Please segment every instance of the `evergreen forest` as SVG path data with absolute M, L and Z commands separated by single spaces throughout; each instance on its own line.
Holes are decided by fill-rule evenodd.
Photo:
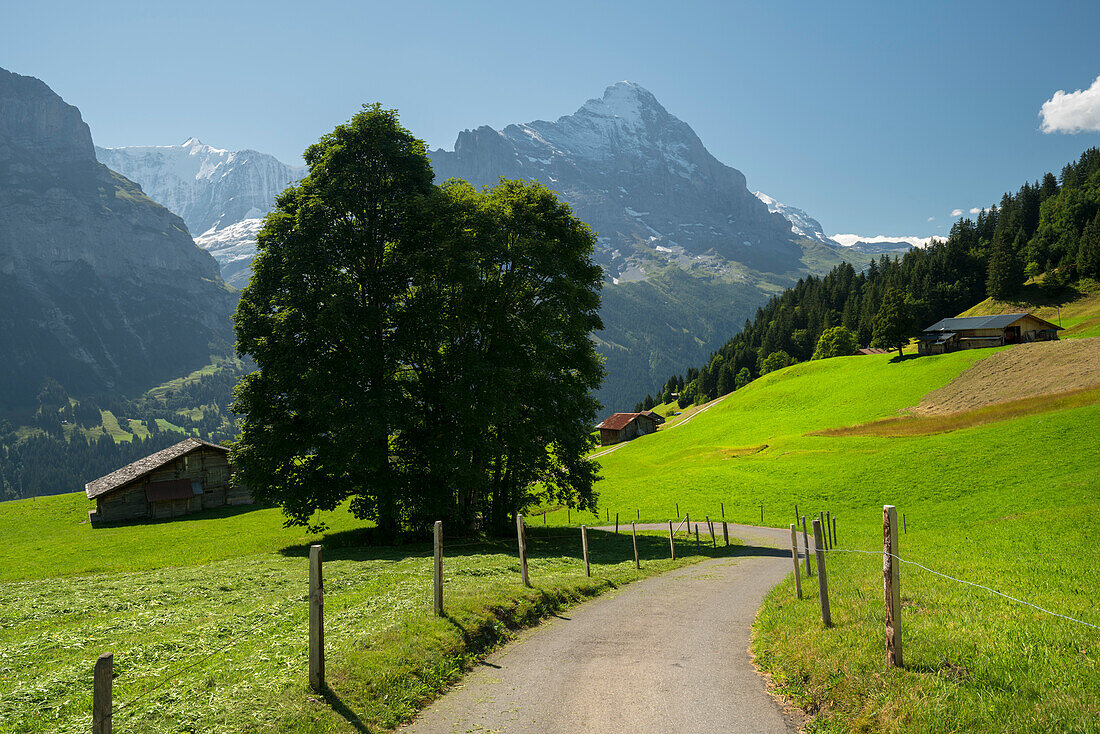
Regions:
M 714 400 L 769 372 L 812 357 L 824 331 L 841 326 L 850 331 L 859 345 L 876 345 L 875 321 L 894 291 L 904 296 L 900 327 L 909 336 L 942 318 L 952 317 L 988 297 L 1007 302 L 1021 295 L 1026 282 L 1040 280 L 1047 293 L 1064 293 L 1078 278 L 1100 278 L 1100 149 L 1092 147 L 1062 169 L 1060 177 L 1048 172 L 1039 180 L 1026 183 L 1014 194 L 1005 193 L 999 205 L 954 223 L 948 237 L 894 258 L 884 255 L 861 271 L 844 262 L 823 277 L 808 276 L 757 310 L 755 318 L 746 321 L 742 330 L 714 353 L 706 364 L 669 377 L 656 395 L 648 395 L 635 406 L 638 411 L 674 401 L 681 407 Z

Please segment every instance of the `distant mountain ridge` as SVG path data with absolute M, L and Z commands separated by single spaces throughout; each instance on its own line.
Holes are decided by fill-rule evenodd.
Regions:
M 600 396 L 610 410 L 628 410 L 640 392 L 657 387 L 664 376 L 699 361 L 737 330 L 767 298 L 809 273 L 822 273 L 842 260 L 841 248 L 826 238 L 793 230 L 791 221 L 749 192 L 743 173 L 714 159 L 689 125 L 668 112 L 649 91 L 629 81 L 608 86 L 602 97 L 588 100 L 574 113 L 555 120 L 508 125 L 499 131 L 487 126 L 459 133 L 453 151 L 438 149 L 429 153 L 438 182 L 456 176 L 477 185 L 493 185 L 500 177 L 536 180 L 556 191 L 599 236 L 595 257 L 606 272 L 602 316 L 606 328 L 595 337 L 607 363 L 608 377 Z
M 147 195 L 183 218 L 196 243 L 212 253 L 221 267 L 223 277 L 234 285 L 243 286 L 249 277 L 251 260 L 255 255 L 255 237 L 263 217 L 272 209 L 276 196 L 290 184 L 302 178 L 308 172 L 305 167 L 284 164 L 271 155 L 251 150 L 232 151 L 211 147 L 193 137 L 178 146 L 132 146 L 112 148 L 95 147 L 96 155 L 101 162 L 140 184 Z
M 180 218 L 144 195 L 138 185 L 96 161 L 89 129 L 76 108 L 67 104 L 42 81 L 0 69 L 0 258 L 0 406 L 31 405 L 45 378 L 53 377 L 74 394 L 138 388 L 176 376 L 207 363 L 212 352 L 230 352 L 233 341 L 231 320 L 236 298 L 221 280 L 215 259 L 194 244 Z

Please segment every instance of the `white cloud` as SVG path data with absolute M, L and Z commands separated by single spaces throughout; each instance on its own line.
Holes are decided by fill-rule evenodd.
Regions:
M 979 207 L 973 207 L 969 209 L 969 213 L 972 214 L 978 214 L 983 210 Z
M 956 208 L 951 212 L 950 216 L 953 217 L 958 217 L 962 215 L 964 210 Z
M 1051 99 L 1043 103 L 1039 114 L 1042 119 L 1041 130 L 1045 133 L 1063 133 L 1100 132 L 1100 75 L 1089 88 L 1068 93 L 1062 90 L 1056 91 Z
M 931 222 L 935 220 L 935 217 L 933 216 L 929 216 L 927 220 L 929 222 Z
M 869 243 L 873 244 L 887 242 L 906 242 L 916 247 L 926 247 L 934 237 L 900 236 L 890 236 L 884 235 L 870 236 L 851 234 L 834 234 L 829 237 L 835 241 L 845 247 L 850 247 L 859 242 Z

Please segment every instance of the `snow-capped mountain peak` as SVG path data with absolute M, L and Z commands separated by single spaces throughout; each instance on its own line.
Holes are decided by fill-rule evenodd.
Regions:
M 234 273 L 227 273 L 224 268 L 254 252 L 254 236 L 259 221 L 273 206 L 275 197 L 287 186 L 306 175 L 306 167 L 286 165 L 272 156 L 251 150 L 233 151 L 213 147 L 202 142 L 196 137 L 190 137 L 180 145 L 96 148 L 96 157 L 110 168 L 139 183 L 147 195 L 183 218 L 197 243 L 211 251 L 222 266 L 224 278 L 239 285 Z M 233 226 L 248 222 L 243 228 Z M 246 267 L 242 277 L 248 279 Z
M 770 212 L 782 215 L 790 223 L 793 234 L 816 240 L 820 242 L 834 246 L 840 246 L 837 242 L 825 235 L 821 225 L 817 220 L 809 216 L 804 210 L 785 204 L 762 192 L 756 191 L 753 195 L 764 203 Z

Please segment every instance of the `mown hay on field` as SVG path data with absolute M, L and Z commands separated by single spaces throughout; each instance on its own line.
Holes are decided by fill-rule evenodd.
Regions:
M 917 415 L 943 415 L 1025 398 L 1058 393 L 1100 385 L 1100 338 L 1089 338 L 1020 344 L 979 361 L 943 387 L 926 394 L 912 412 Z

